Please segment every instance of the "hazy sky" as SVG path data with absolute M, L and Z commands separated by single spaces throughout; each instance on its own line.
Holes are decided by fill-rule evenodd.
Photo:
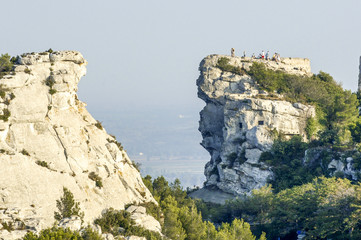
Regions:
M 239 56 L 245 49 L 248 55 L 262 51 L 278 52 L 287 57 L 306 57 L 310 59 L 313 73 L 322 70 L 329 73 L 346 88 L 355 91 L 357 87 L 359 57 L 361 53 L 361 0 L 305 0 L 301 1 L 279 0 L 244 1 L 240 0 L 184 0 L 180 1 L 164 0 L 106 0 L 102 1 L 84 0 L 30 0 L 17 0 L 15 1 L 2 1 L 1 6 L 0 40 L 1 52 L 16 55 L 26 52 L 43 51 L 51 48 L 55 50 L 80 50 L 89 63 L 87 76 L 83 78 L 79 86 L 79 98 L 88 103 L 89 109 L 121 109 L 125 107 L 146 108 L 167 106 L 196 108 L 200 110 L 204 104 L 197 98 L 196 80 L 198 76 L 198 66 L 203 57 L 214 53 L 229 54 L 230 47 L 234 47 Z

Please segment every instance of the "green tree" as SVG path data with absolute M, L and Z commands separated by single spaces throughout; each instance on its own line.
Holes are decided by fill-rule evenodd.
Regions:
M 207 240 L 212 240 L 217 239 L 217 231 L 213 223 L 212 223 L 208 221 L 204 222 L 206 223 L 206 228 L 205 232 L 206 231 L 204 239 Z
M 154 193 L 153 188 L 152 177 L 149 175 L 145 176 L 143 179 L 142 177 L 143 182 L 145 185 L 153 195 Z
M 58 209 L 59 212 L 54 212 L 54 218 L 59 221 L 63 219 L 64 218 L 68 218 L 72 216 L 78 216 L 82 219 L 84 217 L 84 213 L 82 212 L 81 211 L 79 202 L 75 202 L 74 197 L 70 190 L 64 187 L 63 188 L 63 196 L 59 199 L 61 200 L 56 200 L 56 205 Z
M 26 240 L 75 240 L 83 240 L 79 232 L 75 231 L 71 231 L 70 229 L 66 229 L 54 227 L 42 230 L 38 235 L 31 232 L 30 232 L 25 235 L 23 239 Z
M 357 143 L 361 143 L 361 120 L 359 117 L 356 121 L 352 122 L 349 126 L 349 130 L 351 131 L 351 135 L 354 142 Z
M 153 190 L 154 196 L 158 197 L 159 199 L 156 200 L 160 201 L 164 200 L 167 196 L 171 195 L 171 190 L 169 186 L 168 181 L 162 176 L 155 179 L 154 178 L 153 185 Z
M 242 219 L 234 219 L 234 220 L 231 224 L 225 223 L 222 224 L 217 235 L 217 240 L 219 239 L 240 240 L 255 240 L 256 238 L 252 233 L 250 227 L 251 226 Z
M 2 54 L 0 57 L 0 73 L 3 72 L 8 72 L 12 70 L 13 64 L 10 60 L 10 55 L 6 54 Z
M 185 231 L 187 235 L 186 239 L 189 240 L 201 240 L 205 238 L 206 232 L 206 224 L 207 223 L 203 222 L 201 214 L 199 213 L 198 212 L 195 206 L 190 207 L 184 206 L 180 209 L 179 218 L 182 224 L 182 226 Z
M 173 183 L 170 184 L 170 189 L 172 193 L 172 197 L 173 196 L 176 198 L 177 202 L 182 202 L 186 198 L 187 194 L 183 189 L 181 185 L 181 183 L 179 179 L 177 179 L 179 178 L 175 179 Z
M 179 218 L 179 214 L 180 210 L 177 206 L 177 203 L 174 197 L 170 196 L 167 196 L 162 203 L 162 208 L 164 212 L 164 227 L 163 231 L 166 236 L 172 239 L 177 239 L 182 240 L 186 238 L 187 236 L 185 231 L 182 226 L 182 224 Z

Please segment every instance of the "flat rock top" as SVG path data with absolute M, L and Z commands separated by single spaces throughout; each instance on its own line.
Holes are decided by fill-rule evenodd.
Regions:
M 239 66 L 244 68 L 248 70 L 251 65 L 255 62 L 262 63 L 268 68 L 274 70 L 280 70 L 291 74 L 312 76 L 310 64 L 310 60 L 306 58 L 281 58 L 281 61 L 268 60 L 248 57 L 239 57 L 237 56 L 233 57 L 226 55 L 213 54 L 206 57 L 201 61 L 200 66 L 200 70 L 205 70 L 209 67 L 216 67 L 218 59 L 225 57 L 231 60 L 229 62 L 230 65 Z
M 47 62 L 64 61 L 75 62 L 73 63 L 81 64 L 86 63 L 86 61 L 83 57 L 81 53 L 77 51 L 55 51 L 53 52 L 29 53 L 22 54 L 19 60 L 19 63 L 23 65 L 33 65 L 37 63 Z

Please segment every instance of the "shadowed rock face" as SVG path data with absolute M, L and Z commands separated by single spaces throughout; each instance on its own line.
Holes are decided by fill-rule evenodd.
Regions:
M 54 211 L 56 211 L 56 200 L 61 197 L 63 187 L 68 188 L 74 195 L 85 215 L 84 222 L 90 222 L 101 215 L 102 210 L 111 207 L 122 210 L 126 204 L 136 202 L 155 201 L 143 183 L 140 175 L 121 146 L 116 143 L 115 138 L 107 133 L 88 112 L 85 108 L 86 104 L 78 100 L 76 93 L 78 83 L 81 77 L 85 75 L 87 63 L 79 52 L 71 51 L 60 52 L 27 54 L 22 57 L 15 66 L 15 75 L 7 75 L 0 79 L 1 90 L 5 92 L 5 96 L 0 98 L 0 116 L 9 111 L 11 115 L 7 121 L 0 120 L 0 219 L 18 218 L 33 229 L 38 230 L 52 225 L 54 221 Z M 101 178 L 102 188 L 96 186 L 96 182 L 89 178 L 90 173 Z
M 298 103 L 292 103 L 282 100 L 282 96 L 271 96 L 266 92 L 262 91 L 254 80 L 246 74 L 242 76 L 228 72 L 224 72 L 216 67 L 219 58 L 227 56 L 217 55 L 211 55 L 202 60 L 199 68 L 200 75 L 197 81 L 198 95 L 207 104 L 200 113 L 199 129 L 203 138 L 201 145 L 210 153 L 211 158 L 205 167 L 206 182 L 205 186 L 210 188 L 215 187 L 227 193 L 238 195 L 249 194 L 252 189 L 259 188 L 265 185 L 268 179 L 272 177 L 272 171 L 267 165 L 259 161 L 260 156 L 263 151 L 270 149 L 273 143 L 274 132 L 282 132 L 287 138 L 297 134 L 306 138 L 305 128 L 307 119 L 315 115 L 315 110 L 312 106 L 308 106 Z M 231 65 L 241 67 L 248 70 L 254 61 L 264 63 L 266 67 L 275 70 L 281 70 L 292 74 L 305 75 L 311 75 L 309 59 L 298 59 L 284 58 L 281 62 L 258 60 L 248 58 L 228 57 Z

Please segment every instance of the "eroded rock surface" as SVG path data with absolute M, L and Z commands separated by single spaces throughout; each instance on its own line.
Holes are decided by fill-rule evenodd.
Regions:
M 217 188 L 223 191 L 237 196 L 250 193 L 252 189 L 260 188 L 265 185 L 268 179 L 272 178 L 272 170 L 264 163 L 259 161 L 261 153 L 271 148 L 275 134 L 281 133 L 288 137 L 295 135 L 300 135 L 306 138 L 305 126 L 308 118 L 315 116 L 315 107 L 284 101 L 281 96 L 274 93 L 270 94 L 262 90 L 252 77 L 246 74 L 240 75 L 223 71 L 217 67 L 218 58 L 227 57 L 231 60 L 229 64 L 249 70 L 253 62 L 263 62 L 267 68 L 284 71 L 293 74 L 312 76 L 309 59 L 283 58 L 281 62 L 258 60 L 249 58 L 233 57 L 218 55 L 211 55 L 202 60 L 199 68 L 200 75 L 197 81 L 198 95 L 207 104 L 200 113 L 199 129 L 203 138 L 201 145 L 210 153 L 211 157 L 205 168 L 206 181 L 204 185 L 210 189 Z
M 5 221 L 17 219 L 26 224 L 26 228 L 32 229 L 37 231 L 43 228 L 52 226 L 54 222 L 54 211 L 56 211 L 56 200 L 60 198 L 63 193 L 63 187 L 68 188 L 74 195 L 76 201 L 80 202 L 80 207 L 85 214 L 84 219 L 85 223 L 92 223 L 95 218 L 99 217 L 104 209 L 111 207 L 115 209 L 124 209 L 125 204 L 155 201 L 143 183 L 140 174 L 134 166 L 123 148 L 116 142 L 115 138 L 107 133 L 88 112 L 85 108 L 86 104 L 78 100 L 76 92 L 78 83 L 81 77 L 85 75 L 87 62 L 79 52 L 73 51 L 60 51 L 62 52 L 25 54 L 15 66 L 15 74 L 7 75 L 0 79 L 0 86 L 5 95 L 0 97 L 0 116 L 3 116 L 0 125 L 0 220 Z M 101 186 L 93 180 L 89 178 L 90 174 L 101 179 Z M 4 118 L 9 112 L 10 118 Z

